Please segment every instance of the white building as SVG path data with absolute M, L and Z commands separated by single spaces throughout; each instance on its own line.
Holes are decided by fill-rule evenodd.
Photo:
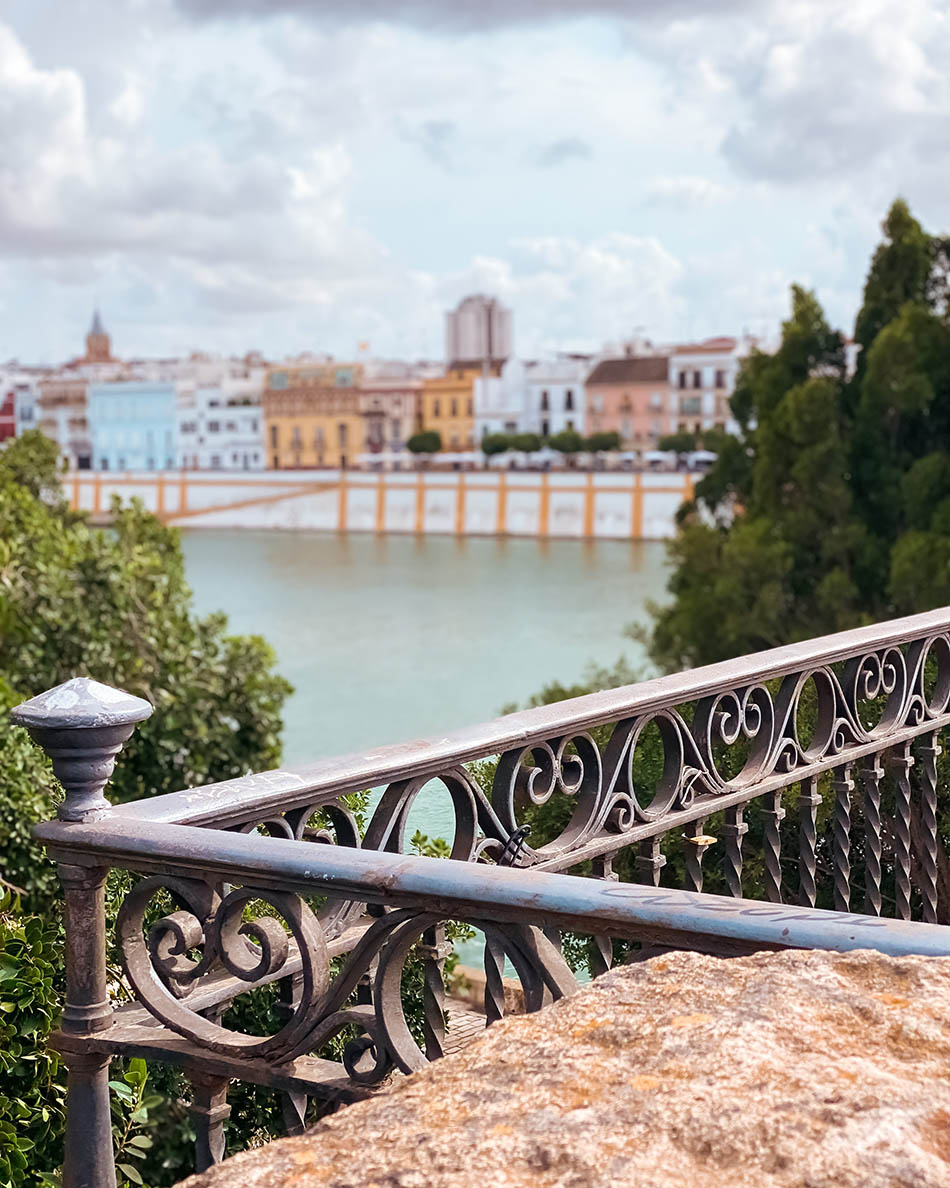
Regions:
M 469 364 L 483 362 L 489 365 L 502 363 L 511 356 L 513 339 L 512 313 L 496 299 L 480 295 L 472 295 L 462 300 L 456 309 L 445 314 L 446 363 L 451 367 L 461 363 Z
M 741 361 L 753 347 L 754 341 L 747 338 L 741 340 L 731 337 L 715 337 L 699 343 L 674 346 L 669 363 L 669 382 L 676 406 L 675 410 L 677 430 L 695 432 L 717 427 L 731 433 L 739 432 L 739 427 L 732 415 L 729 405 Z
M 509 359 L 503 366 L 499 376 L 477 377 L 474 381 L 474 408 L 476 445 L 488 434 L 508 434 L 526 431 L 527 388 L 525 363 L 516 359 Z
M 262 470 L 266 465 L 261 397 L 267 371 L 266 365 L 256 361 L 192 359 L 190 368 L 181 367 L 178 385 L 178 464 L 182 469 L 221 470 Z
M 552 359 L 526 364 L 524 416 L 523 430 L 540 434 L 544 439 L 566 430 L 574 430 L 583 434 L 585 426 L 585 381 L 593 363 L 589 356 L 572 355 L 559 355 Z

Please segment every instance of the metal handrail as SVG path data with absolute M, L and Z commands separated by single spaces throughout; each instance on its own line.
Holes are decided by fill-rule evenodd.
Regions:
M 568 733 L 575 733 L 624 718 L 645 715 L 714 694 L 725 688 L 733 689 L 775 679 L 795 670 L 838 663 L 857 652 L 902 645 L 924 635 L 950 630 L 950 606 L 935 610 L 833 634 L 633 684 L 520 711 L 434 738 L 397 744 L 183 790 L 114 807 L 113 812 L 128 818 L 199 825 L 222 823 L 251 811 L 266 814 L 309 799 L 331 798 L 345 792 L 373 788 L 410 776 L 437 775 L 441 770 Z
M 295 841 L 141 821 L 133 833 L 121 817 L 81 825 L 55 821 L 38 826 L 34 834 L 60 860 L 75 861 L 79 857 L 135 871 L 239 881 L 244 886 L 398 906 L 464 918 L 476 910 L 480 918 L 628 938 L 672 947 L 708 950 L 714 937 L 717 951 L 735 953 L 784 948 L 815 948 L 839 951 L 868 948 L 895 955 L 950 956 L 950 927 L 667 889 L 602 881 L 569 875 L 329 846 L 301 845 Z

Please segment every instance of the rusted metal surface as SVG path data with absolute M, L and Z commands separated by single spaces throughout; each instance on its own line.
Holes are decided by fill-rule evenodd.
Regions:
M 34 830 L 60 864 L 67 898 L 68 985 L 60 1047 L 69 1066 L 71 1100 L 66 1183 L 109 1188 L 107 1059 L 127 1053 L 182 1064 L 192 1081 L 201 1166 L 221 1157 L 227 1079 L 262 1083 L 282 1094 L 287 1127 L 299 1131 L 310 1096 L 331 1106 L 366 1094 L 397 1070 L 411 1072 L 454 1046 L 443 986 L 445 923 L 462 920 L 485 932 L 485 1021 L 505 1013 L 505 972 L 513 966 L 528 1011 L 576 990 L 561 949 L 562 932 L 591 937 L 591 972 L 611 967 L 614 940 L 640 945 L 640 955 L 672 946 L 726 955 L 789 947 L 949 955 L 950 929 L 939 924 L 939 737 L 950 721 L 950 608 L 513 715 L 450 736 L 111 807 L 102 795 L 116 755 L 149 705 L 89 682 L 72 682 L 20 708 L 15 716 L 52 756 L 67 793 L 61 818 Z M 139 875 L 120 912 L 116 932 L 134 1004 L 114 1011 L 106 996 L 102 879 L 110 866 Z M 451 799 L 454 824 L 450 860 L 407 855 L 406 823 L 415 798 L 435 780 Z M 228 1002 L 276 983 L 279 1024 L 271 1035 L 245 1035 L 223 1022 Z M 526 817 L 549 801 L 566 823 L 554 837 L 531 834 Z M 345 795 L 380 788 L 378 804 L 362 834 Z M 404 989 L 413 962 L 421 1016 L 407 1018 Z M 864 915 L 853 913 L 852 864 L 862 863 Z M 647 737 L 659 761 L 649 779 L 639 759 Z M 769 903 L 742 898 L 758 881 Z M 682 873 L 685 889 L 666 886 L 672 869 Z M 593 878 L 562 873 L 586 862 Z M 704 884 L 727 888 L 728 896 L 702 894 Z M 326 1060 L 329 1043 L 343 1055 Z

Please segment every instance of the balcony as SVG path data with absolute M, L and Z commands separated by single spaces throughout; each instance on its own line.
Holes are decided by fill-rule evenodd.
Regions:
M 441 738 L 247 777 L 113 807 L 103 794 L 118 751 L 152 709 L 146 702 L 81 679 L 35 699 L 13 713 L 50 756 L 66 793 L 58 818 L 35 829 L 61 867 L 69 937 L 67 993 L 58 1045 L 71 1072 L 65 1184 L 113 1184 L 107 1072 L 111 1056 L 135 1055 L 180 1066 L 192 1082 L 199 1170 L 222 1158 L 229 1081 L 249 1081 L 281 1093 L 288 1132 L 300 1133 L 308 1098 L 329 1108 L 370 1095 L 394 1070 L 412 1073 L 456 1044 L 443 976 L 453 921 L 484 933 L 484 1023 L 500 1019 L 512 1001 L 504 974 L 514 972 L 529 1012 L 578 988 L 566 951 L 597 977 L 619 957 L 633 962 L 670 947 L 723 956 L 780 948 L 875 949 L 888 954 L 950 955 L 950 868 L 937 824 L 947 793 L 940 738 L 950 723 L 950 607 L 514 714 Z M 412 856 L 406 838 L 409 809 L 430 785 L 449 797 L 455 822 L 449 858 Z M 124 972 L 121 983 L 108 983 L 102 885 L 113 867 L 135 876 L 114 927 Z M 224 1019 L 230 1003 L 268 987 L 277 995 L 277 1027 L 267 1035 L 245 1033 Z M 370 788 L 379 798 L 363 829 L 357 799 Z M 408 971 L 416 978 L 417 1011 L 403 992 Z

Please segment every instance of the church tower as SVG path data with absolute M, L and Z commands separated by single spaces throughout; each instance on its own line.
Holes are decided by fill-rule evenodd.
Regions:
M 96 309 L 90 330 L 86 337 L 86 362 L 93 363 L 108 362 L 112 360 L 110 338 L 104 329 L 98 309 Z

